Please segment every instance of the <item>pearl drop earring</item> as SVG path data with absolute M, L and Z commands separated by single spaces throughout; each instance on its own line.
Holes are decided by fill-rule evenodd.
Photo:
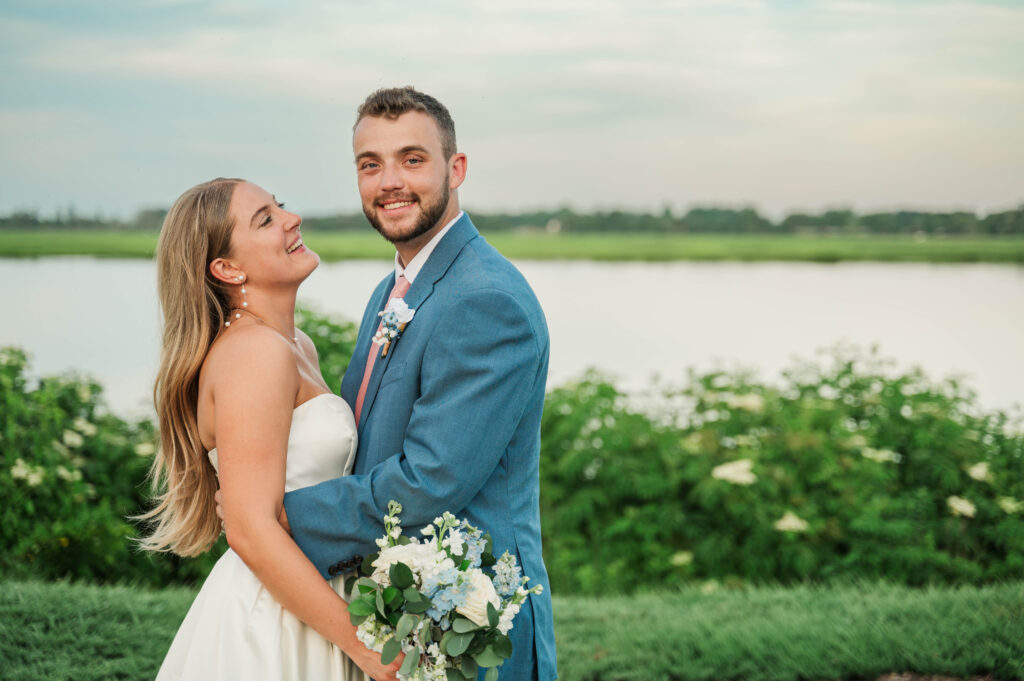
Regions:
M 247 309 L 248 305 L 246 298 L 245 300 L 246 289 L 244 285 L 245 278 L 244 275 L 240 275 L 235 278 L 241 285 L 241 291 L 243 298 L 242 307 Z M 229 327 L 232 324 L 230 319 L 225 322 L 225 327 Z M 241 315 L 239 312 L 236 312 L 234 316 L 235 319 L 240 319 Z

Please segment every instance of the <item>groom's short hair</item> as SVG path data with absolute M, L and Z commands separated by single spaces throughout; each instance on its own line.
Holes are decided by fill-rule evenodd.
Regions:
M 445 106 L 432 96 L 418 91 L 412 85 L 399 88 L 382 88 L 370 94 L 358 108 L 355 126 L 365 117 L 381 117 L 393 120 L 410 111 L 418 111 L 426 114 L 433 118 L 440 132 L 443 154 L 447 160 L 457 151 L 454 121 Z

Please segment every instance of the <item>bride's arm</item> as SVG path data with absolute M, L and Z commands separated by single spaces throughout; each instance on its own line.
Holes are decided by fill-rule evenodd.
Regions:
M 397 663 L 384 668 L 377 653 L 368 650 L 356 637 L 347 610 L 347 604 L 322 577 L 278 522 L 283 500 L 288 437 L 299 380 L 292 351 L 270 330 L 253 327 L 230 338 L 230 346 L 222 347 L 209 374 L 213 390 L 216 441 L 225 525 L 229 544 L 282 606 L 342 649 L 361 668 L 377 680 L 396 679 Z

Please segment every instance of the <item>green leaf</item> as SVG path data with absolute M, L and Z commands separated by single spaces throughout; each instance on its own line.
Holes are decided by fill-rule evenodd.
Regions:
M 498 681 L 499 674 L 498 667 L 493 667 L 487 670 L 485 677 L 485 681 Z
M 498 634 L 493 641 L 491 645 L 495 653 L 503 658 L 507 658 L 511 657 L 513 650 L 513 645 L 510 639 L 507 635 Z
M 348 607 L 349 614 L 360 616 L 368 616 L 374 614 L 375 610 L 374 604 L 370 601 L 367 601 L 365 596 L 350 600 Z
M 357 580 L 357 579 L 354 575 L 347 578 L 344 583 L 344 590 L 346 594 L 352 594 L 354 588 Z
M 432 604 L 429 598 L 417 591 L 412 587 L 408 587 L 403 593 L 406 601 L 405 606 L 406 611 L 411 613 L 418 614 L 422 613 L 429 609 Z
M 478 675 L 479 668 L 476 662 L 470 657 L 466 657 L 461 659 L 461 668 L 462 676 L 468 681 L 475 681 Z
M 413 578 L 413 574 L 410 568 L 401 562 L 396 562 L 389 568 L 389 575 L 392 585 L 400 589 L 406 589 L 412 586 L 414 582 Z
M 364 574 L 371 574 L 374 572 L 374 568 L 372 564 L 379 556 L 379 553 L 375 553 L 365 557 L 362 562 L 360 567 L 360 571 Z
M 499 615 L 496 609 L 491 602 L 487 601 L 487 613 L 489 626 L 493 628 L 497 627 L 499 622 Z
M 356 583 L 361 593 L 370 593 L 377 590 L 379 585 L 371 579 L 367 577 L 363 577 L 358 579 Z
M 401 651 L 401 638 L 396 636 L 392 638 L 385 643 L 381 652 L 381 662 L 383 665 L 387 665 L 394 661 L 394 660 Z
M 377 611 L 381 614 L 386 616 L 387 612 L 384 601 L 383 596 L 381 591 L 377 591 L 375 594 L 375 604 Z
M 418 666 L 420 655 L 420 651 L 417 649 L 413 649 L 406 656 L 400 669 L 401 673 L 406 676 L 411 676 L 412 674 Z
M 495 667 L 503 663 L 503 659 L 495 653 L 491 647 L 488 647 L 472 657 L 481 667 Z
M 449 641 L 447 645 L 448 654 L 452 656 L 457 656 L 462 654 L 466 651 L 473 639 L 474 635 L 473 633 L 465 633 L 463 634 L 455 633 Z
M 393 605 L 395 598 L 401 596 L 401 591 L 393 586 L 389 586 L 383 590 L 383 599 L 385 603 L 389 605 Z
M 448 648 L 448 644 L 456 634 L 450 630 L 443 634 L 439 643 L 439 647 L 441 652 L 446 655 L 450 655 L 451 654 Z
M 452 624 L 452 629 L 457 633 L 465 633 L 478 630 L 482 628 L 470 620 L 463 617 L 457 617 Z
M 368 616 L 362 615 L 355 615 L 350 612 L 350 620 L 353 626 L 357 626 L 366 620 Z
M 447 681 L 464 681 L 465 678 L 460 671 L 453 668 L 446 668 L 445 671 Z
M 396 629 L 395 636 L 398 639 L 404 639 L 416 626 L 419 622 L 421 618 L 407 613 L 402 615 L 398 622 Z
M 407 545 L 411 543 L 411 541 L 407 536 L 403 535 L 401 535 L 397 540 L 397 544 L 400 545 Z

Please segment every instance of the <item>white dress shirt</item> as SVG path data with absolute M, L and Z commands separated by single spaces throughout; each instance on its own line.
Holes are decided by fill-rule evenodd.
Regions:
M 395 280 L 397 284 L 399 276 L 404 275 L 411 285 L 434 249 L 440 241 L 455 223 L 464 215 L 464 211 L 460 211 L 457 216 L 444 226 L 414 257 L 409 264 L 403 267 L 397 251 L 395 257 Z

